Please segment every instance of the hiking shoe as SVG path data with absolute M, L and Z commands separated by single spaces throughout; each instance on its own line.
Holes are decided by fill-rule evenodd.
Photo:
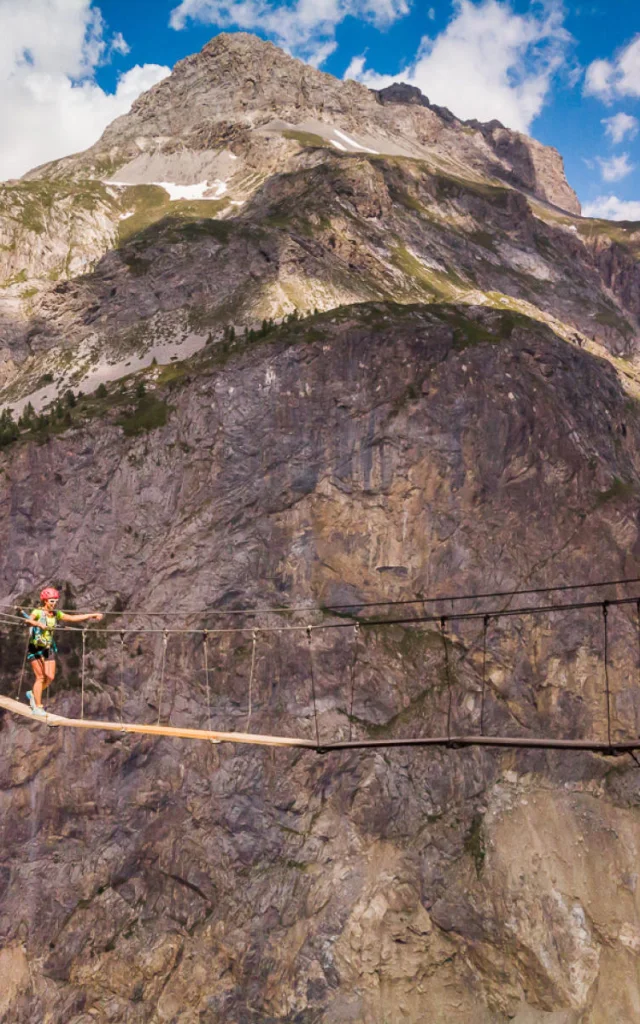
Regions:
M 30 704 L 32 711 L 35 709 L 36 705 L 34 696 L 32 691 L 30 690 L 26 692 L 26 701 Z
M 45 707 L 35 705 L 35 702 L 32 708 L 32 715 L 39 717 L 46 717 L 47 713 L 44 708 Z

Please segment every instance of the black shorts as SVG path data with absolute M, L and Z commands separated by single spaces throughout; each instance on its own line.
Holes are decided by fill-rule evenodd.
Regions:
M 55 650 L 51 647 L 41 647 L 30 643 L 28 649 L 27 660 L 30 661 L 36 660 L 49 661 L 55 660 Z

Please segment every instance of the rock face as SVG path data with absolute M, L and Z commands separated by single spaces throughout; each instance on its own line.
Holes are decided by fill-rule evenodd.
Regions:
M 105 626 L 87 633 L 62 632 L 54 710 L 66 715 L 298 736 L 323 742 L 476 733 L 620 741 L 639 735 L 637 587 L 585 588 L 581 610 L 545 611 L 539 606 L 572 593 L 454 602 L 429 598 L 640 576 L 640 456 L 637 229 L 578 219 L 557 155 L 497 124 L 463 123 L 403 86 L 377 93 L 307 68 L 268 45 L 241 34 L 218 37 L 142 99 L 91 148 L 3 187 L 2 395 L 7 403 L 32 401 L 46 413 L 0 428 L 0 593 L 9 606 L 29 604 L 44 582 L 57 583 L 65 606 L 108 610 Z M 0 723 L 0 1022 L 10 1024 L 347 1024 L 608 1024 L 639 1019 L 638 768 L 633 760 L 575 751 L 387 748 L 330 752 L 274 750 L 58 729 L 2 714 Z M 24 629 L 5 613 L 0 634 L 0 686 L 5 694 L 25 689 Z
M 194 745 L 32 728 L 5 716 L 2 725 L 0 938 L 9 978 L 3 1019 L 20 1024 L 42 1021 L 345 1021 L 528 1021 L 631 1022 L 640 996 L 634 965 L 640 939 L 636 870 L 638 842 L 637 767 L 588 754 L 473 751 L 378 751 L 320 755 Z M 639 428 L 636 408 L 608 365 L 525 318 L 474 308 L 367 304 L 281 328 L 225 357 L 205 354 L 154 392 L 171 407 L 166 426 L 127 437 L 109 410 L 41 446 L 21 443 L 4 455 L 0 501 L 3 590 L 31 587 L 46 569 L 80 605 L 140 609 L 136 618 L 111 617 L 112 626 L 148 627 L 149 614 L 169 608 L 171 625 L 247 627 L 246 634 L 210 634 L 211 721 L 219 728 L 246 728 L 252 628 L 281 625 L 277 615 L 212 617 L 213 605 L 325 605 L 578 579 L 599 576 L 638 575 Z M 495 733 L 606 737 L 601 618 L 597 611 L 494 621 L 489 631 L 483 713 L 481 622 L 448 625 L 454 730 Z M 449 694 L 437 624 L 351 628 L 354 621 L 316 613 L 314 625 L 349 624 L 313 632 L 312 649 L 320 737 L 429 735 L 444 730 Z M 164 682 L 160 684 L 161 635 L 128 636 L 121 675 L 118 633 L 90 638 L 86 666 L 86 714 L 195 724 L 209 721 L 201 634 L 170 638 Z M 309 650 L 304 632 L 258 633 L 251 728 L 313 737 Z M 609 648 L 613 738 L 637 733 L 634 608 L 611 609 Z M 78 642 L 73 636 L 62 644 L 63 674 L 55 710 L 78 715 Z M 22 633 L 4 643 L 5 688 L 14 691 L 20 669 Z M 48 479 L 51 498 L 42 510 L 39 481 Z
M 377 93 L 382 103 L 389 104 L 402 104 L 425 107 L 433 111 L 446 123 L 473 129 L 480 132 L 501 162 L 502 168 L 493 167 L 493 172 L 516 185 L 525 188 L 537 196 L 571 213 L 580 214 L 580 205 L 574 192 L 566 181 L 562 157 L 554 148 L 541 145 L 535 140 L 520 133 L 508 130 L 497 120 L 485 124 L 474 119 L 461 122 L 447 109 L 430 103 L 418 88 L 404 83 L 395 83 Z

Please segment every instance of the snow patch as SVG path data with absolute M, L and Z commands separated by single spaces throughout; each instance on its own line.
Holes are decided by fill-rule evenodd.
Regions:
M 351 138 L 345 133 L 337 129 L 334 129 L 335 134 L 351 146 L 361 151 L 370 153 L 375 155 L 379 155 L 378 151 L 367 147 L 357 142 Z
M 215 181 L 211 186 L 206 180 L 193 185 L 179 185 L 169 182 L 162 182 L 156 181 L 149 183 L 164 189 L 169 195 L 171 202 L 182 199 L 189 200 L 214 200 L 220 197 L 226 190 L 226 183 L 219 181 Z M 215 192 L 211 195 L 205 195 L 205 193 L 215 188 Z
M 170 201 L 183 200 L 215 200 L 221 197 L 227 190 L 227 186 L 225 182 L 216 179 L 211 185 L 207 180 L 191 185 L 179 185 L 171 182 L 159 181 L 152 181 L 143 183 L 163 188 L 169 195 Z M 133 187 L 130 183 L 115 181 L 109 181 L 104 184 L 125 188 Z
M 343 145 L 335 140 L 331 139 L 330 141 L 333 146 L 338 149 L 344 152 L 348 151 L 346 146 Z

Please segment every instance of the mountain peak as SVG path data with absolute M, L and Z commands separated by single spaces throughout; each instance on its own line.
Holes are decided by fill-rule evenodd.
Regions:
M 292 61 L 296 59 L 291 57 L 273 43 L 254 34 L 246 32 L 222 32 L 212 37 L 205 45 L 196 57 L 203 55 L 214 54 L 225 51 L 240 53 L 263 53 L 267 51 L 276 52 L 283 60 Z
M 175 182 L 186 186 L 220 178 L 219 155 L 234 139 L 233 159 L 248 159 L 253 174 L 261 175 L 283 169 L 287 159 L 282 151 L 282 132 L 301 133 L 308 140 L 312 136 L 331 151 L 412 158 L 449 171 L 466 167 L 469 173 L 490 180 L 501 179 L 571 213 L 580 213 L 577 197 L 566 181 L 559 153 L 497 123 L 462 122 L 449 109 L 435 105 L 414 86 L 398 82 L 378 92 L 352 80 L 342 81 L 285 53 L 275 45 L 247 32 L 217 34 L 198 52 L 177 63 L 171 75 L 138 98 L 129 113 L 112 122 L 96 145 L 85 153 L 36 170 L 30 177 L 71 175 L 102 176 L 97 170 L 107 165 L 124 170 L 118 179 L 130 183 Z

